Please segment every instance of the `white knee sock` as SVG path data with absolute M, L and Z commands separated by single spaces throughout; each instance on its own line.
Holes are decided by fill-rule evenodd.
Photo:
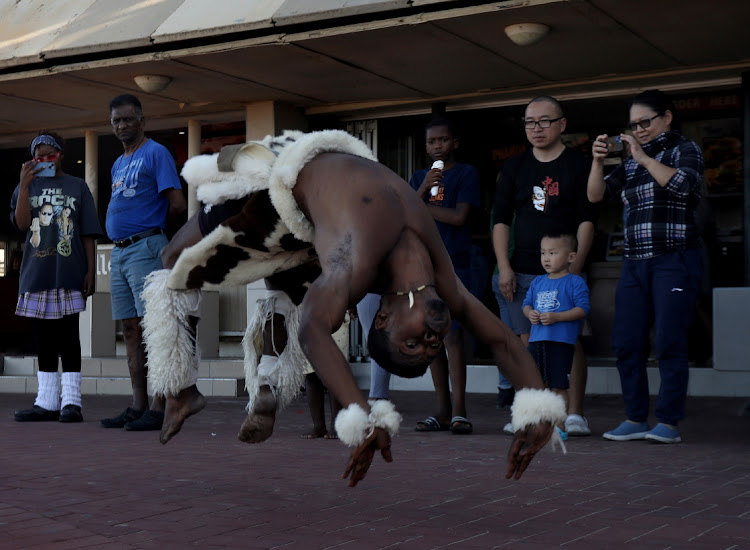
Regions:
M 81 406 L 81 384 L 82 376 L 80 372 L 63 372 L 61 377 L 62 387 L 62 399 L 61 403 L 62 407 L 69 405 Z
M 38 381 L 38 393 L 34 404 L 47 410 L 56 411 L 60 410 L 60 396 L 58 371 L 48 372 L 38 371 L 37 375 Z

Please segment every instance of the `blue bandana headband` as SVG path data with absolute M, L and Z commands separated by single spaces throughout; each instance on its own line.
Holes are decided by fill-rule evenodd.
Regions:
M 56 149 L 61 152 L 63 152 L 63 146 L 53 137 L 49 135 L 44 134 L 36 137 L 32 142 L 30 148 L 31 155 L 34 156 L 35 150 L 39 145 L 44 144 L 48 145 Z

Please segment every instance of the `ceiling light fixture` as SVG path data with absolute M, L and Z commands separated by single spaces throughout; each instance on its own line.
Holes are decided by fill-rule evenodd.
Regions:
M 156 93 L 165 89 L 170 83 L 172 79 L 170 77 L 162 75 L 139 75 L 134 77 L 135 82 L 142 91 L 149 93 Z
M 549 31 L 549 26 L 538 23 L 519 23 L 505 27 L 505 33 L 511 41 L 520 46 L 526 46 L 534 44 L 540 41 Z

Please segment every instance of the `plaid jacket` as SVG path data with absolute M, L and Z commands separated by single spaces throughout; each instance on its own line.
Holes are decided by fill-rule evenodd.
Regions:
M 662 134 L 642 147 L 646 154 L 663 164 L 678 169 L 676 173 L 664 187 L 658 184 L 647 170 L 630 157 L 605 178 L 608 197 L 619 193 L 624 204 L 625 232 L 625 257 L 631 259 L 643 259 L 667 253 L 700 247 L 696 215 L 704 174 L 704 156 L 698 145 L 674 130 Z

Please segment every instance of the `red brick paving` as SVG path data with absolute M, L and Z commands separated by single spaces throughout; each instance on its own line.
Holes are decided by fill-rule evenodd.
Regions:
M 723 398 L 689 398 L 687 419 L 681 427 L 684 443 L 670 446 L 642 442 L 608 442 L 599 435 L 621 421 L 622 407 L 618 396 L 594 396 L 587 398 L 587 412 L 595 437 L 569 439 L 567 455 L 544 451 L 520 481 L 504 480 L 505 454 L 511 439 L 500 431 L 509 413 L 495 410 L 493 395 L 469 395 L 469 406 L 476 433 L 466 436 L 414 433 L 414 424 L 435 411 L 435 395 L 425 392 L 397 392 L 392 397 L 405 420 L 393 446 L 394 463 L 386 464 L 378 457 L 365 480 L 352 489 L 341 478 L 349 453 L 339 441 L 300 439 L 311 427 L 304 396 L 279 416 L 276 432 L 268 442 L 254 446 L 239 442 L 235 435 L 244 417 L 244 400 L 212 398 L 204 411 L 188 420 L 181 433 L 166 446 L 159 445 L 157 434 L 101 429 L 96 420 L 117 412 L 127 404 L 123 397 L 84 397 L 84 424 L 15 423 L 12 410 L 32 405 L 29 395 L 0 395 L 0 549 L 86 549 L 109 550 L 206 548 L 255 549 L 540 549 L 547 548 L 750 549 L 750 419 L 734 416 L 743 400 Z

